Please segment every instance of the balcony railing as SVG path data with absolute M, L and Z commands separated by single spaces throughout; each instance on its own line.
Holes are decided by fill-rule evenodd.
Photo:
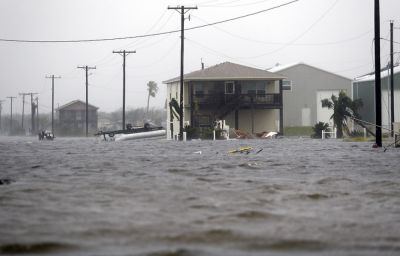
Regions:
M 241 94 L 237 95 L 233 94 L 232 95 L 228 94 L 197 94 L 193 95 L 193 103 L 197 104 L 200 106 L 213 106 L 218 107 L 223 106 L 227 104 L 231 104 L 233 102 L 242 106 L 249 105 L 253 104 L 253 105 L 276 106 L 281 106 L 281 95 L 274 93 L 266 93 L 264 94 Z

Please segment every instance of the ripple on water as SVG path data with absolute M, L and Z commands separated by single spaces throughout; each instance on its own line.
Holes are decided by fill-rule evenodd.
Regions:
M 74 245 L 55 242 L 41 242 L 39 243 L 13 243 L 0 245 L 0 252 L 6 254 L 35 254 L 52 253 L 62 251 L 64 252 L 69 250 L 78 249 Z
M 199 251 L 186 249 L 179 248 L 177 249 L 168 249 L 160 250 L 155 252 L 151 252 L 143 254 L 140 254 L 140 256 L 190 256 L 205 255 L 200 253 Z
M 95 143 L 88 139 L 57 138 L 54 142 L 32 143 L 32 147 L 26 147 L 25 138 L 5 138 L 0 137 L 0 179 L 5 183 L 0 186 L 0 254 L 61 255 L 84 255 L 88 251 L 93 255 L 177 256 L 186 255 L 240 256 L 255 255 L 307 255 L 311 254 L 344 255 L 379 255 L 399 252 L 400 223 L 397 218 L 400 207 L 400 174 L 398 166 L 399 151 L 395 149 L 379 155 L 376 150 L 361 143 L 348 144 L 338 140 L 321 141 L 301 139 L 225 141 L 212 142 L 204 141 L 182 143 L 166 141 L 132 141 L 124 143 Z M 243 146 L 265 149 L 258 153 L 229 155 L 228 150 Z M 18 182 L 8 182 L 7 178 Z M 192 154 L 199 151 L 203 154 Z

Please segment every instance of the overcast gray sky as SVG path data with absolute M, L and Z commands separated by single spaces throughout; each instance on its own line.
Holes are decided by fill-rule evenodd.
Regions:
M 347 77 L 353 78 L 372 71 L 373 67 L 374 0 L 299 0 L 293 4 L 238 20 L 185 32 L 185 73 L 199 69 L 202 58 L 206 67 L 227 61 L 265 69 L 278 63 L 285 64 L 301 61 Z M 180 53 L 180 33 L 145 38 L 87 43 L 32 43 L 0 42 L 0 98 L 3 102 L 3 114 L 9 114 L 11 101 L 6 96 L 17 96 L 13 106 L 14 113 L 22 111 L 22 98 L 17 94 L 31 92 L 39 93 L 39 112 L 51 112 L 51 80 L 44 77 L 52 74 L 63 77 L 55 81 L 55 105 L 62 105 L 74 99 L 85 100 L 85 72 L 76 66 L 96 66 L 97 70 L 91 70 L 89 80 L 89 103 L 99 107 L 101 111 L 113 111 L 122 108 L 122 56 L 112 53 L 113 50 L 137 50 L 136 54 L 127 55 L 126 108 L 145 107 L 147 98 L 146 83 L 151 80 L 156 81 L 160 88 L 158 95 L 149 103 L 155 107 L 164 107 L 166 91 L 163 81 L 179 75 Z M 109 38 L 142 35 L 180 29 L 180 15 L 175 11 L 167 9 L 168 5 L 198 6 L 198 10 L 189 11 L 191 18 L 184 23 L 186 28 L 240 16 L 287 3 L 292 0 L 149 0 L 143 1 L 115 0 L 0 0 L 0 39 L 48 40 L 71 40 Z M 389 39 L 389 20 L 395 20 L 395 27 L 400 27 L 400 0 L 381 0 L 381 37 Z M 382 67 L 388 62 L 389 42 L 381 40 Z M 395 29 L 395 41 L 400 42 L 400 29 Z M 395 51 L 400 52 L 400 45 L 395 43 Z M 399 59 L 399 52 L 394 59 Z

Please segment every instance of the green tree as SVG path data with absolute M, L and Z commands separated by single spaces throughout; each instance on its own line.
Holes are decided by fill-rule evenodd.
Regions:
M 148 116 L 149 107 L 150 97 L 155 97 L 158 91 L 158 87 L 157 83 L 153 81 L 149 81 L 147 84 L 148 96 L 146 112 L 146 116 Z
M 333 119 L 335 125 L 337 129 L 337 137 L 342 139 L 343 135 L 343 129 L 349 134 L 349 129 L 347 123 L 347 118 L 353 118 L 351 117 L 359 118 L 358 109 L 363 105 L 361 99 L 357 99 L 353 101 L 353 100 L 346 95 L 344 91 L 340 91 L 339 97 L 332 95 L 330 99 L 323 99 L 321 102 L 323 107 L 325 107 L 329 109 L 333 109 L 334 112 L 330 118 Z

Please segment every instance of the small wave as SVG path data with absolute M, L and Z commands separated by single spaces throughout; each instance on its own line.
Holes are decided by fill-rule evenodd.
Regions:
M 353 182 L 353 180 L 348 178 L 336 177 L 328 177 L 326 178 L 321 179 L 317 181 L 316 182 L 316 183 L 322 185 L 335 183 L 340 182 L 338 183 L 349 182 L 349 183 Z
M 167 169 L 167 172 L 175 174 L 186 174 L 190 172 L 191 171 L 186 169 L 180 168 L 169 168 L 171 169 Z
M 16 182 L 12 179 L 8 178 L 0 178 L 0 185 L 8 185 L 14 182 Z
M 254 211 L 254 210 L 252 211 L 246 211 L 239 213 L 235 215 L 236 217 L 245 219 L 249 220 L 260 219 L 264 219 L 279 218 L 280 216 L 271 213 L 259 211 Z
M 227 229 L 210 229 L 212 230 L 208 230 L 200 232 L 192 232 L 180 234 L 181 235 L 171 236 L 167 237 L 166 239 L 173 242 L 188 243 L 212 243 L 217 244 L 223 242 L 241 241 L 242 240 L 240 235 L 236 234 L 232 231 Z
M 3 253 L 15 254 L 42 253 L 51 253 L 57 251 L 63 251 L 68 250 L 74 248 L 72 247 L 74 246 L 65 244 L 54 242 L 43 242 L 39 243 L 25 244 L 20 243 L 16 243 L 0 245 L 0 252 Z
M 279 191 L 288 190 L 292 189 L 287 185 L 281 184 L 269 184 L 261 187 L 262 192 L 264 193 L 273 194 L 278 192 Z
M 168 249 L 155 252 L 152 252 L 148 253 L 142 255 L 144 256 L 192 256 L 199 255 L 199 253 L 191 250 L 178 248 L 179 249 L 172 249 L 168 250 Z
M 329 246 L 324 243 L 319 241 L 311 240 L 294 240 L 288 239 L 290 240 L 283 240 L 267 243 L 265 243 L 251 244 L 251 249 L 263 249 L 263 250 L 267 249 L 277 251 L 297 251 L 295 252 L 302 251 L 319 251 L 327 249 L 328 247 Z
M 261 169 L 261 167 L 259 163 L 255 162 L 245 162 L 247 163 L 243 163 L 239 164 L 239 167 L 242 167 L 246 169 Z
M 324 194 L 316 193 L 312 193 L 314 194 L 310 194 L 302 195 L 306 198 L 312 199 L 315 200 L 326 199 L 330 197 L 330 196 Z

